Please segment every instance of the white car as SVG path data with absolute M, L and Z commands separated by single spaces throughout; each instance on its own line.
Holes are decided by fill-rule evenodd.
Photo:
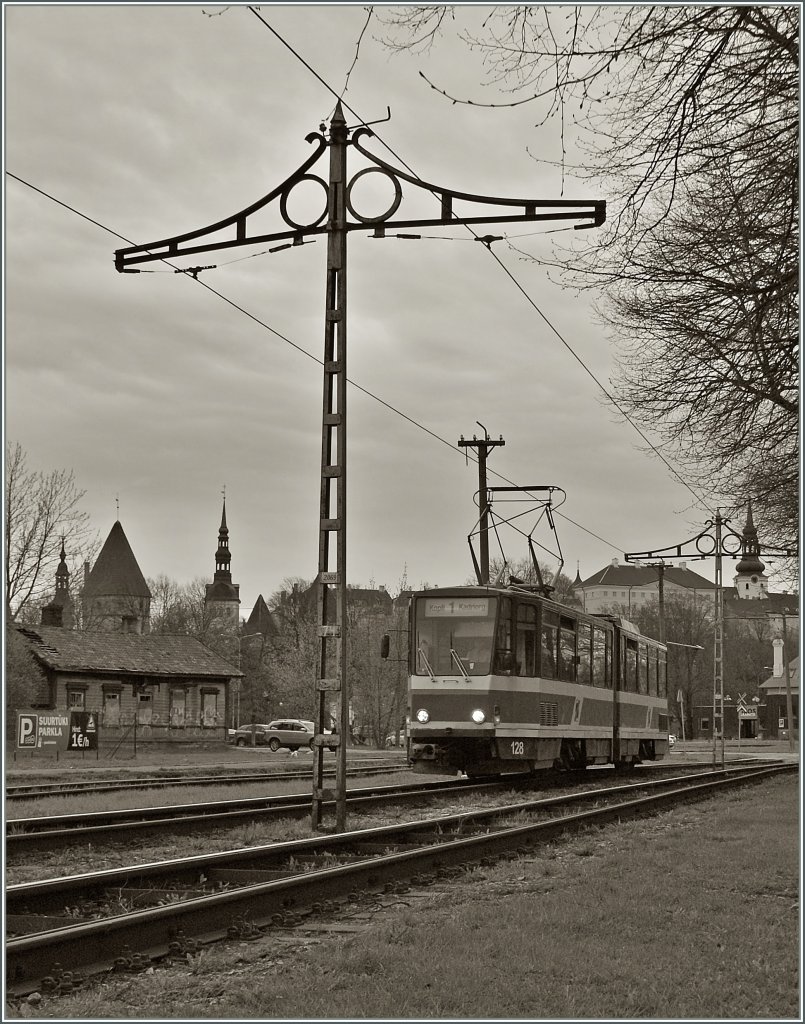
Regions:
M 677 737 L 673 734 L 669 734 L 668 738 L 669 746 L 669 747 L 673 747 L 677 741 Z

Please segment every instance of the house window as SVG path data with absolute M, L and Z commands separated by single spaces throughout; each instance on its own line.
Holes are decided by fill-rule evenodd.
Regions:
M 104 691 L 103 698 L 103 720 L 105 725 L 118 725 L 120 721 L 120 691 Z
M 219 691 L 202 691 L 202 724 L 206 727 L 211 727 L 216 725 L 218 718 L 218 701 Z
M 81 689 L 68 689 L 67 695 L 68 697 L 68 708 L 72 710 L 83 710 L 85 707 L 85 690 Z
M 710 718 L 700 718 L 700 730 L 704 732 L 710 730 Z
M 138 695 L 137 716 L 138 724 L 147 725 L 151 724 L 153 712 L 152 705 L 152 694 L 148 693 L 141 693 Z
M 173 689 L 170 695 L 170 708 L 169 712 L 170 720 L 170 725 L 174 727 L 182 727 L 185 723 L 187 695 L 185 689 Z

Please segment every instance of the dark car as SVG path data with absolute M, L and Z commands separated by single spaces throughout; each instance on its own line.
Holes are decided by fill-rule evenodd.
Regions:
M 241 747 L 252 744 L 252 733 L 254 732 L 255 745 L 267 745 L 266 734 L 270 726 L 265 723 L 258 723 L 254 725 L 245 725 L 233 731 L 230 737 L 230 741 Z

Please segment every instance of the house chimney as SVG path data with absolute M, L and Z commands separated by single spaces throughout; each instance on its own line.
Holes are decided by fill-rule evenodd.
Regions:
M 618 567 L 619 563 L 619 559 L 617 557 L 612 559 L 611 564 L 614 567 Z
M 89 561 L 85 561 L 83 566 L 84 584 L 86 587 L 90 573 L 90 565 Z
M 61 605 L 52 602 L 41 608 L 41 625 L 46 626 L 50 626 L 63 627 L 63 610 Z
M 686 563 L 685 561 L 681 561 L 678 566 L 680 570 L 685 570 L 686 568 Z

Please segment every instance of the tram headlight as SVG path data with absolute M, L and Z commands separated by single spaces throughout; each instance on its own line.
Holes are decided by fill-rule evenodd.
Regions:
M 485 720 L 485 713 L 480 709 L 475 709 L 471 715 L 472 720 L 477 724 L 482 724 Z
M 429 714 L 427 710 L 423 708 L 419 708 L 416 713 L 416 717 L 419 722 L 423 724 L 427 723 L 429 720 Z

